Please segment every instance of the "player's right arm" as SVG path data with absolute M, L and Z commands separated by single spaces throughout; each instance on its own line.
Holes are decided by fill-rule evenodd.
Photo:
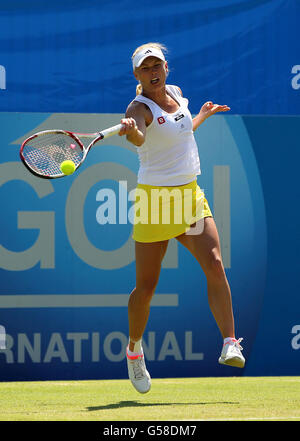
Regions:
M 146 107 L 143 103 L 137 102 L 131 102 L 128 107 L 125 114 L 126 118 L 122 119 L 121 122 L 124 126 L 120 131 L 119 134 L 121 136 L 126 134 L 127 140 L 133 144 L 139 147 L 145 142 L 146 132 L 146 127 L 148 115 L 146 113 Z

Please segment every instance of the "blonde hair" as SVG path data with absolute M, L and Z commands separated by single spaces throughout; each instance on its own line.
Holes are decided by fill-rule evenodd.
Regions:
M 163 44 L 156 42 L 150 42 L 137 47 L 132 55 L 131 59 L 133 60 L 134 56 L 141 50 L 148 48 L 156 48 L 160 49 L 163 53 L 166 53 L 167 52 L 167 48 Z M 142 85 L 139 83 L 136 88 L 136 95 L 138 95 L 142 93 Z

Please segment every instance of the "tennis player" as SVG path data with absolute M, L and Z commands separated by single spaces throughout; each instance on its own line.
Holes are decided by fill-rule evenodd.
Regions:
M 137 95 L 127 108 L 125 118 L 121 120 L 124 125 L 119 134 L 126 135 L 128 141 L 137 146 L 140 163 L 137 190 L 142 191 L 152 200 L 153 191 L 163 189 L 172 192 L 177 191 L 176 196 L 159 205 L 159 209 L 170 212 L 173 220 L 166 224 L 159 215 L 159 222 L 153 222 L 150 202 L 147 222 L 134 222 L 133 237 L 135 241 L 136 269 L 136 286 L 130 295 L 128 306 L 129 330 L 129 342 L 126 352 L 129 378 L 137 391 L 141 393 L 149 392 L 151 385 L 151 378 L 146 368 L 142 345 L 142 337 L 148 320 L 151 300 L 158 282 L 163 258 L 166 252 L 169 239 L 175 238 L 192 253 L 201 266 L 206 276 L 209 305 L 224 340 L 219 363 L 232 366 L 243 367 L 246 361 L 241 353 L 240 339 L 236 340 L 230 289 L 223 266 L 217 229 L 207 201 L 197 183 L 197 176 L 201 173 L 198 151 L 193 132 L 209 117 L 216 113 L 230 110 L 229 106 L 215 104 L 210 101 L 205 103 L 198 114 L 193 119 L 188 109 L 188 100 L 183 97 L 180 87 L 165 84 L 168 74 L 168 64 L 165 58 L 166 47 L 158 43 L 148 43 L 137 48 L 132 56 L 133 72 L 138 83 Z M 190 202 L 184 203 L 187 197 L 192 198 L 192 218 L 184 214 L 181 223 L 174 221 L 177 209 L 184 210 L 186 206 L 191 208 Z M 181 199 L 181 204 L 175 204 L 174 199 Z

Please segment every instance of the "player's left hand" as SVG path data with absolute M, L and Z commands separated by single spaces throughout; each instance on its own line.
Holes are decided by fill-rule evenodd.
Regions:
M 212 103 L 214 102 L 208 101 L 202 106 L 200 111 L 199 114 L 205 118 L 205 119 L 210 116 L 218 112 L 223 112 L 231 110 L 229 109 L 231 108 L 226 105 L 221 105 Z

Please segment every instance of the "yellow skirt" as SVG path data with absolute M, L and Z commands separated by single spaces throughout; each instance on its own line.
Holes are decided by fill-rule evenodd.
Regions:
M 203 218 L 212 216 L 208 203 L 196 180 L 188 184 L 176 187 L 167 187 L 138 184 L 136 190 L 134 208 L 134 224 L 132 237 L 135 241 L 142 242 L 154 242 L 166 240 L 176 237 L 190 230 L 192 224 Z

